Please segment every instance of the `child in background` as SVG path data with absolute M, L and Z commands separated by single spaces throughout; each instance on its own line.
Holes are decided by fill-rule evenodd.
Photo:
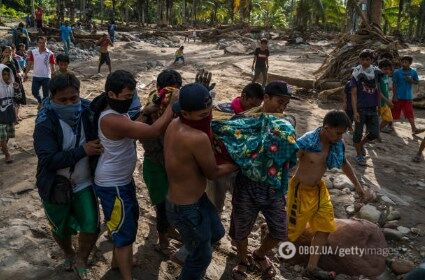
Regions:
M 404 116 L 409 121 L 412 130 L 412 134 L 418 134 L 425 131 L 425 128 L 419 129 L 416 127 L 414 119 L 413 104 L 413 89 L 412 85 L 415 84 L 415 85 L 419 83 L 419 78 L 416 70 L 410 67 L 414 59 L 410 56 L 404 56 L 401 60 L 401 68 L 396 70 L 393 75 L 393 80 L 394 84 L 393 89 L 394 93 L 393 100 L 394 107 L 392 109 L 392 113 L 394 120 L 399 120 L 402 112 Z
M 5 156 L 5 161 L 8 165 L 13 162 L 13 160 L 8 150 L 8 146 L 7 146 L 9 139 L 15 137 L 15 129 L 14 125 L 17 121 L 15 109 L 13 100 L 15 96 L 19 94 L 19 84 L 15 83 L 13 75 L 12 70 L 5 65 L 0 63 L 0 71 L 1 75 L 0 80 L 0 144 L 1 150 Z
M 369 49 L 365 49 L 360 54 L 360 65 L 354 68 L 351 81 L 351 93 L 353 113 L 355 123 L 355 127 L 353 135 L 353 142 L 357 153 L 356 160 L 357 164 L 361 166 L 366 166 L 366 160 L 365 158 L 366 152 L 363 146 L 368 142 L 379 138 L 379 118 L 377 110 L 379 103 L 379 88 L 378 88 L 381 72 L 376 66 L 372 65 L 373 57 L 374 59 L 373 51 Z M 363 137 L 363 131 L 365 124 L 367 128 L 367 134 Z
M 59 74 L 63 74 L 70 73 L 70 71 L 68 69 L 68 68 L 70 61 L 69 56 L 65 54 L 59 54 L 56 59 L 56 60 L 59 70 L 58 70 L 53 74 L 55 75 Z
M 256 83 L 250 83 L 243 88 L 241 96 L 236 97 L 231 103 L 222 103 L 215 106 L 220 111 L 235 114 L 239 114 L 243 112 L 259 106 L 262 104 L 264 97 L 264 89 L 260 84 Z
M 267 83 L 268 72 L 269 66 L 268 59 L 270 54 L 268 48 L 268 41 L 265 37 L 260 40 L 260 47 L 256 48 L 256 49 L 254 53 L 254 58 L 252 66 L 252 69 L 254 73 L 253 81 L 251 82 L 256 82 L 257 78 L 258 79 L 261 73 L 262 77 L 262 86 L 265 87 Z
M 392 79 L 391 77 L 393 69 L 391 61 L 387 59 L 382 59 L 379 63 L 379 67 L 384 74 L 381 79 L 380 84 L 381 100 L 379 109 L 379 113 L 381 118 L 380 130 L 384 132 L 388 132 L 392 131 L 391 126 L 393 119 L 391 111 L 391 108 L 393 108 L 393 104 L 390 99 L 390 93 L 392 89 Z
M 111 40 L 109 39 L 107 34 L 103 34 L 103 35 L 99 41 L 97 43 L 98 46 L 100 46 L 100 56 L 98 68 L 98 75 L 100 72 L 101 66 L 105 63 L 107 64 L 109 71 L 110 74 L 111 72 L 111 62 L 108 49 L 109 46 L 113 46 L 113 44 Z
M 185 60 L 183 50 L 184 52 L 184 46 L 181 46 L 175 53 L 175 60 L 173 64 L 175 64 L 179 61 L 181 60 L 185 66 Z

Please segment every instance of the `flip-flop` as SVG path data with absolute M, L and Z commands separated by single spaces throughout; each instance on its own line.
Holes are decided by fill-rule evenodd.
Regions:
M 63 266 L 65 271 L 69 272 L 73 271 L 74 266 L 75 262 L 75 260 L 71 258 L 65 258 L 64 263 L 63 261 Z
M 262 257 L 257 256 L 255 252 L 255 250 L 252 255 L 253 260 L 261 273 L 263 279 L 274 279 L 274 278 L 276 275 L 276 271 L 273 264 L 270 259 L 266 256 Z M 266 264 L 266 266 L 263 265 Z
M 90 280 L 91 278 L 89 274 L 89 270 L 87 268 L 83 267 L 78 268 L 74 266 L 74 268 L 73 269 L 76 274 L 78 278 L 78 279 L 83 280 Z

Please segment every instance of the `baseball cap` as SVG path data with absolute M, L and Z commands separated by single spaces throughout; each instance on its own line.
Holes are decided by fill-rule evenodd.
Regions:
M 270 96 L 285 96 L 292 97 L 291 91 L 288 87 L 286 82 L 282 81 L 273 81 L 269 83 L 268 83 L 266 87 L 265 88 L 265 94 L 269 95 Z
M 191 83 L 193 84 L 188 84 L 184 86 L 180 89 L 179 100 L 173 104 L 172 108 L 174 113 L 180 113 L 182 110 L 190 112 L 203 110 L 207 108 L 212 105 L 212 98 L 207 88 L 199 83 Z

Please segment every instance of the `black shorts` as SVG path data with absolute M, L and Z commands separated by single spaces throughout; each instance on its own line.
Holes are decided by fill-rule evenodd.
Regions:
M 283 194 L 278 195 L 273 187 L 257 182 L 256 183 L 240 173 L 236 176 L 232 199 L 232 209 L 230 231 L 231 238 L 236 241 L 243 241 L 250 235 L 259 213 L 261 211 L 266 221 L 270 236 L 274 239 L 281 241 L 286 241 L 288 237 L 287 232 L 287 214 L 285 208 L 286 202 Z
M 108 65 L 112 64 L 111 63 L 110 56 L 109 57 L 109 52 L 107 53 L 100 53 L 100 59 L 99 64 L 101 65 L 105 63 Z

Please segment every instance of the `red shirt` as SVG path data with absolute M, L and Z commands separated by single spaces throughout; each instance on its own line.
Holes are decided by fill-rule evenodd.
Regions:
M 231 103 L 231 107 L 235 114 L 239 114 L 245 111 L 242 105 L 241 101 L 241 97 L 236 97 Z
M 42 9 L 38 9 L 35 13 L 36 20 L 42 20 L 43 15 L 43 11 Z

